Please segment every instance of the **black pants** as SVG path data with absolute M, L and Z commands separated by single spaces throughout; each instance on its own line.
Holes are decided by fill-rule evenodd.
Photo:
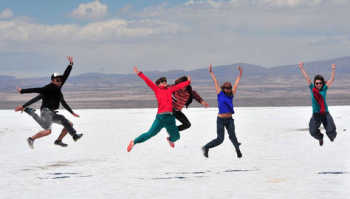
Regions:
M 319 128 L 322 123 L 326 131 L 327 136 L 331 139 L 334 140 L 337 134 L 336 129 L 336 127 L 332 117 L 329 112 L 324 113 L 326 114 L 313 113 L 313 115 L 309 123 L 309 131 L 312 137 L 313 137 L 318 140 L 322 140 L 324 135 L 320 132 Z
M 176 111 L 174 108 L 173 110 L 173 114 L 177 120 L 181 122 L 182 124 L 178 126 L 177 126 L 179 131 L 182 131 L 186 129 L 190 128 L 191 124 L 189 120 L 187 118 L 181 111 Z

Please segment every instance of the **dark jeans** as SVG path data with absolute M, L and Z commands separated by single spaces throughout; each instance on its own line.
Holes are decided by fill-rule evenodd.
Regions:
M 205 148 L 209 149 L 217 146 L 221 144 L 224 140 L 225 126 L 227 130 L 229 135 L 229 138 L 233 144 L 236 149 L 238 149 L 240 144 L 237 140 L 235 133 L 235 129 L 234 120 L 231 116 L 231 118 L 223 118 L 217 117 L 217 138 L 213 140 L 204 146 Z
M 309 131 L 312 137 L 313 137 L 318 140 L 322 140 L 324 135 L 320 132 L 319 128 L 322 123 L 326 131 L 327 136 L 332 140 L 334 140 L 337 134 L 336 129 L 336 127 L 332 117 L 329 112 L 324 113 L 326 114 L 313 113 L 311 120 L 310 118 L 309 127 Z
M 181 122 L 182 124 L 178 126 L 177 126 L 179 131 L 182 131 L 186 129 L 190 128 L 191 124 L 189 120 L 187 118 L 181 111 L 176 111 L 174 108 L 173 110 L 173 114 L 177 120 Z

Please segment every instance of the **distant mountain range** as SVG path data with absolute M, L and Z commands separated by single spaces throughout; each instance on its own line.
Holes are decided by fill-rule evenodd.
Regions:
M 270 68 L 266 68 L 262 66 L 245 63 L 236 63 L 231 65 L 213 66 L 213 70 L 220 84 L 226 81 L 234 82 L 239 72 L 237 66 L 243 67 L 243 74 L 240 85 L 239 90 L 237 94 L 241 93 L 242 99 L 242 104 L 250 102 L 256 105 L 283 105 L 300 104 L 299 100 L 286 102 L 300 92 L 306 94 L 303 99 L 309 99 L 309 94 L 305 79 L 300 71 L 298 64 L 292 65 L 278 66 Z M 142 93 L 148 96 L 153 102 L 153 93 L 147 88 L 142 80 L 134 74 L 115 74 L 89 73 L 77 75 L 72 71 L 71 75 L 67 81 L 63 90 L 71 93 L 78 92 L 86 92 L 85 94 L 87 99 L 101 94 L 100 100 L 105 99 L 101 93 L 108 91 L 115 91 L 115 96 L 109 96 L 109 101 L 119 103 L 123 100 L 127 101 L 128 97 L 134 100 L 142 100 L 134 97 Z M 338 99 L 333 99 L 334 104 L 348 104 L 347 99 L 349 91 L 343 92 L 345 90 L 350 88 L 350 56 L 335 59 L 310 62 L 305 62 L 304 67 L 311 79 L 317 74 L 323 75 L 327 80 L 330 76 L 332 63 L 336 64 L 336 95 Z M 215 93 L 209 92 L 208 89 L 213 89 L 213 83 L 207 67 L 188 71 L 182 70 L 174 70 L 162 72 L 158 71 L 144 71 L 145 75 L 153 81 L 160 77 L 168 77 L 168 84 L 173 84 L 175 79 L 184 75 L 192 77 L 192 84 L 197 90 L 202 92 L 204 97 L 208 97 L 215 104 Z M 12 95 L 15 91 L 17 85 L 22 88 L 41 87 L 50 82 L 50 77 L 24 78 L 17 79 L 16 77 L 0 75 L 0 92 L 4 95 Z M 281 102 L 276 104 L 271 102 L 271 98 L 276 98 L 281 97 Z M 5 104 L 7 98 L 0 98 L 0 108 L 8 108 L 1 105 Z M 147 107 L 150 105 L 144 105 L 141 103 L 140 107 Z M 74 100 L 78 101 L 79 95 Z M 96 104 L 91 107 L 99 107 Z M 121 90 L 126 92 L 121 94 Z M 264 102 L 260 101 L 263 97 Z M 255 102 L 254 99 L 260 99 Z M 112 107 L 116 104 L 112 103 Z M 78 107 L 84 107 L 83 105 Z

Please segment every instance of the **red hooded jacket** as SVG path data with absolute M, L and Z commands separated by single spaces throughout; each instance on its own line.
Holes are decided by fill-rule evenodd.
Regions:
M 165 112 L 172 112 L 172 106 L 173 108 L 172 99 L 172 93 L 190 84 L 190 81 L 186 81 L 170 87 L 167 86 L 159 87 L 152 81 L 142 73 L 142 71 L 141 70 L 138 74 L 139 77 L 143 79 L 146 83 L 154 92 L 156 96 L 158 103 L 158 110 L 157 114 L 159 114 Z

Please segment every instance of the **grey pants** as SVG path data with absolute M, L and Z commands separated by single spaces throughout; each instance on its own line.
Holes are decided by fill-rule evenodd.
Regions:
M 52 123 L 54 123 L 62 125 L 68 130 L 69 134 L 73 136 L 74 135 L 76 134 L 76 131 L 69 122 L 63 115 L 60 115 L 55 112 L 54 112 L 47 108 L 43 108 L 41 111 L 41 116 L 38 116 L 34 111 L 30 114 L 34 119 L 43 129 L 47 130 L 51 129 Z
M 318 140 L 322 140 L 324 135 L 320 132 L 319 128 L 322 123 L 326 131 L 327 136 L 331 139 L 334 140 L 337 134 L 336 129 L 336 127 L 332 117 L 329 112 L 324 113 L 326 114 L 313 113 L 313 115 L 309 123 L 309 131 L 312 137 L 313 137 Z

